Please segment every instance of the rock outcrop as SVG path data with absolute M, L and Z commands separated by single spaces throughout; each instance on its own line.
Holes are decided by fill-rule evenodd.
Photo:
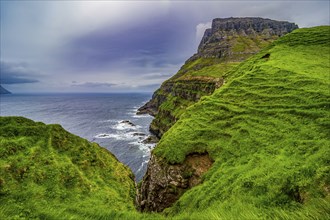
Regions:
M 247 58 L 256 53 L 279 37 L 299 27 L 292 23 L 260 18 L 218 18 L 213 20 L 211 29 L 207 29 L 198 48 L 198 52 L 188 59 L 179 71 L 172 77 L 163 83 L 159 89 L 153 94 L 152 99 L 139 109 L 139 114 L 149 114 L 155 117 L 150 126 L 150 131 L 159 138 L 178 120 L 185 109 L 196 102 L 203 96 L 212 94 L 215 89 L 220 87 L 225 82 L 224 75 L 228 70 Z
M 238 45 L 234 42 L 232 40 L 236 38 L 238 39 L 244 37 L 259 41 L 260 37 L 264 41 L 270 41 L 293 31 L 299 27 L 296 24 L 285 21 L 277 21 L 269 19 L 248 17 L 246 18 L 215 18 L 212 23 L 212 28 L 206 30 L 198 48 L 198 53 L 194 55 L 191 59 L 196 59 L 202 57 L 206 58 L 211 57 L 219 57 L 217 58 L 225 57 L 228 59 L 235 59 L 244 58 L 243 54 L 253 54 L 259 51 L 260 47 L 251 42 L 245 45 Z
M 181 164 L 176 164 L 172 165 L 153 155 L 149 161 L 147 174 L 145 176 L 138 194 L 137 202 L 141 211 L 154 211 L 159 212 L 170 206 L 187 190 L 201 183 L 202 181 L 202 176 L 211 166 L 213 162 L 207 153 L 201 154 L 196 153 L 187 156 L 185 161 Z

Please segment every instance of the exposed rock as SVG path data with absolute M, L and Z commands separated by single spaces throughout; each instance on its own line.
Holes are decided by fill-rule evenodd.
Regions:
M 154 135 L 152 135 L 148 136 L 144 141 L 143 139 L 142 143 L 147 144 L 154 144 L 159 142 L 159 138 L 158 137 Z
M 160 105 L 166 101 L 166 97 L 159 92 L 166 94 L 168 99 L 169 95 L 170 96 L 178 98 L 178 100 L 173 103 L 178 108 L 184 109 L 188 106 L 184 105 L 187 103 L 180 103 L 179 100 L 185 100 L 191 103 L 195 103 L 203 96 L 212 94 L 215 89 L 220 87 L 223 83 L 223 79 L 207 77 L 195 77 L 189 79 L 172 81 L 168 81 L 164 83 L 159 91 L 154 93 L 154 98 L 150 100 L 147 104 L 143 106 L 139 109 L 140 113 L 147 113 L 151 114 L 155 117 L 150 126 L 150 132 L 157 136 L 159 138 L 178 120 L 177 116 L 172 113 L 174 112 L 164 108 L 159 108 Z M 165 123 L 162 119 L 168 119 Z
M 162 90 L 158 89 L 153 95 L 151 100 L 144 105 L 138 109 L 137 114 L 151 114 L 149 115 L 154 116 L 157 114 L 159 106 L 166 100 L 166 95 L 162 95 L 157 92 L 159 92 Z
M 196 59 L 200 57 L 226 57 L 231 59 L 235 59 L 239 53 L 251 53 L 253 54 L 259 51 L 260 48 L 256 47 L 245 48 L 242 50 L 234 51 L 234 45 L 232 39 L 242 36 L 247 37 L 253 39 L 262 38 L 262 40 L 273 40 L 288 33 L 289 33 L 298 28 L 296 24 L 285 21 L 277 21 L 269 19 L 265 19 L 256 17 L 249 17 L 245 18 L 217 18 L 213 20 L 212 24 L 212 28 L 206 30 L 200 44 L 198 48 L 198 53 L 194 55 L 191 59 Z
M 146 134 L 138 132 L 133 133 L 133 136 L 137 136 L 142 137 L 146 136 Z
M 119 123 L 121 123 L 129 125 L 135 127 L 136 125 L 128 120 L 124 120 Z
M 181 164 L 172 165 L 154 155 L 153 154 L 148 164 L 147 172 L 143 179 L 141 187 L 137 197 L 138 205 L 141 211 L 155 211 L 159 212 L 170 206 L 187 190 L 201 183 L 202 181 L 202 175 L 209 170 L 213 162 L 207 153 L 201 154 L 195 154 L 187 155 L 185 161 Z
M 150 126 L 150 131 L 160 138 L 179 118 L 181 113 L 180 109 L 184 109 L 198 101 L 203 96 L 212 94 L 214 90 L 223 85 L 224 81 L 221 75 L 220 77 L 202 75 L 204 76 L 184 77 L 188 71 L 197 71 L 215 63 L 201 62 L 193 63 L 199 59 L 212 59 L 218 63 L 240 62 L 260 51 L 260 49 L 268 45 L 279 37 L 299 27 L 295 24 L 284 21 L 276 21 L 268 19 L 258 18 L 218 18 L 213 20 L 212 24 L 212 28 L 206 30 L 198 48 L 198 52 L 186 61 L 185 65 L 178 71 L 178 73 L 163 83 L 159 89 L 153 94 L 152 99 L 138 110 L 138 114 L 149 114 L 155 117 Z M 172 108 L 168 108 L 168 104 L 172 104 Z M 169 101 L 169 97 L 174 97 L 174 99 Z M 161 104 L 168 102 L 165 106 Z

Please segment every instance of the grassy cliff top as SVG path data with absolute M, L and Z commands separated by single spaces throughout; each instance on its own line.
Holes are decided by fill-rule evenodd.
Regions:
M 329 76 L 330 62 L 330 26 L 299 29 L 281 38 L 259 53 L 236 67 L 225 75 L 226 84 L 217 90 L 210 96 L 202 98 L 198 103 L 188 108 L 187 110 L 170 130 L 166 132 L 153 153 L 171 163 L 181 163 L 188 154 L 195 152 L 208 152 L 216 162 L 205 177 L 203 184 L 187 192 L 168 212 L 173 214 L 182 212 L 182 208 L 187 212 L 215 212 L 214 216 L 232 218 L 254 218 L 278 216 L 282 218 L 307 218 L 311 216 L 323 218 L 325 213 L 330 213 L 329 197 L 330 187 L 330 148 L 330 112 L 329 108 L 330 98 L 330 80 Z
M 118 161 L 110 152 L 96 144 L 69 133 L 59 125 L 47 125 L 21 117 L 0 117 L 0 219 L 32 219 L 36 218 L 47 219 L 97 219 L 106 216 L 111 217 L 116 213 L 134 210 L 134 199 L 135 193 L 133 175 L 129 169 Z

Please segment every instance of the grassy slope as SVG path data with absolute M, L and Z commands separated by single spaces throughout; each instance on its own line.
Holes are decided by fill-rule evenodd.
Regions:
M 129 169 L 122 164 L 110 153 L 96 144 L 71 134 L 58 125 L 46 125 L 42 123 L 37 123 L 21 117 L 0 117 L 0 219 L 31 219 L 35 218 L 48 219 L 98 219 L 124 215 L 127 216 L 136 215 L 134 205 L 135 190 L 134 186 L 133 175 Z
M 212 82 L 216 81 L 222 78 L 224 74 L 232 68 L 238 65 L 239 62 L 224 61 L 223 59 L 211 58 L 201 58 L 187 63 L 180 69 L 176 75 L 163 83 L 163 85 L 170 81 L 174 83 L 171 87 L 172 91 L 179 92 L 188 96 L 194 97 L 196 95 L 200 97 L 210 94 L 209 89 L 214 86 Z M 176 122 L 172 118 L 178 119 L 186 110 L 186 108 L 197 102 L 196 101 L 181 97 L 168 92 L 161 88 L 155 92 L 159 95 L 166 96 L 166 100 L 160 105 L 158 114 L 156 116 L 152 124 L 154 124 L 162 130 L 167 131 Z M 168 114 L 171 114 L 170 118 Z
M 182 162 L 188 153 L 208 151 L 215 161 L 213 167 L 205 176 L 203 184 L 185 193 L 173 207 L 167 210 L 168 214 L 184 217 L 193 212 L 192 217 L 229 218 L 287 217 L 296 218 L 330 218 L 330 201 L 329 197 L 330 187 L 330 142 L 329 138 L 330 118 L 329 104 L 330 98 L 330 80 L 329 75 L 330 63 L 330 27 L 326 26 L 298 30 L 281 38 L 266 49 L 244 62 L 226 75 L 227 83 L 211 96 L 202 98 L 200 102 L 188 108 L 177 123 L 164 135 L 154 153 L 172 163 Z M 261 58 L 269 53 L 271 58 Z
M 210 95 L 209 88 L 211 85 L 204 84 L 201 86 L 197 86 L 201 82 L 213 82 L 223 78 L 224 74 L 238 65 L 241 61 L 246 59 L 262 49 L 278 38 L 277 36 L 269 37 L 261 35 L 245 36 L 236 35 L 234 36 L 228 36 L 225 41 L 222 41 L 222 44 L 231 45 L 232 49 L 228 50 L 232 53 L 232 55 L 219 58 L 206 58 L 202 57 L 195 60 L 191 60 L 187 61 L 175 75 L 163 83 L 160 89 L 156 91 L 156 94 L 166 96 L 166 100 L 160 105 L 158 113 L 152 123 L 152 127 L 158 127 L 162 132 L 167 130 L 174 125 L 175 121 L 173 118 L 179 119 L 185 111 L 187 107 L 193 105 L 196 101 L 181 97 L 177 95 L 173 95 L 173 91 L 181 90 L 183 94 L 190 96 L 196 94 L 200 97 Z M 172 93 L 167 91 L 164 89 L 169 81 L 175 83 L 171 88 Z M 214 43 L 209 43 L 209 48 L 218 47 L 219 42 Z M 188 85 L 189 81 L 196 85 L 191 89 Z

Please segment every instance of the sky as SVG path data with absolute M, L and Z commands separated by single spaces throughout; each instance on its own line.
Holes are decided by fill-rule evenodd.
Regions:
M 308 27 L 322 25 L 329 25 L 329 1 L 276 1 L 249 1 L 245 0 L 237 1 L 106 1 L 12 1 L 1 0 L 0 53 L 0 63 L 1 67 L 0 84 L 7 89 L 15 93 L 72 92 L 151 92 L 158 88 L 163 81 L 174 75 L 189 57 L 196 53 L 198 45 L 206 28 L 210 28 L 212 19 L 216 18 L 237 17 L 260 17 L 294 22 L 300 27 Z

